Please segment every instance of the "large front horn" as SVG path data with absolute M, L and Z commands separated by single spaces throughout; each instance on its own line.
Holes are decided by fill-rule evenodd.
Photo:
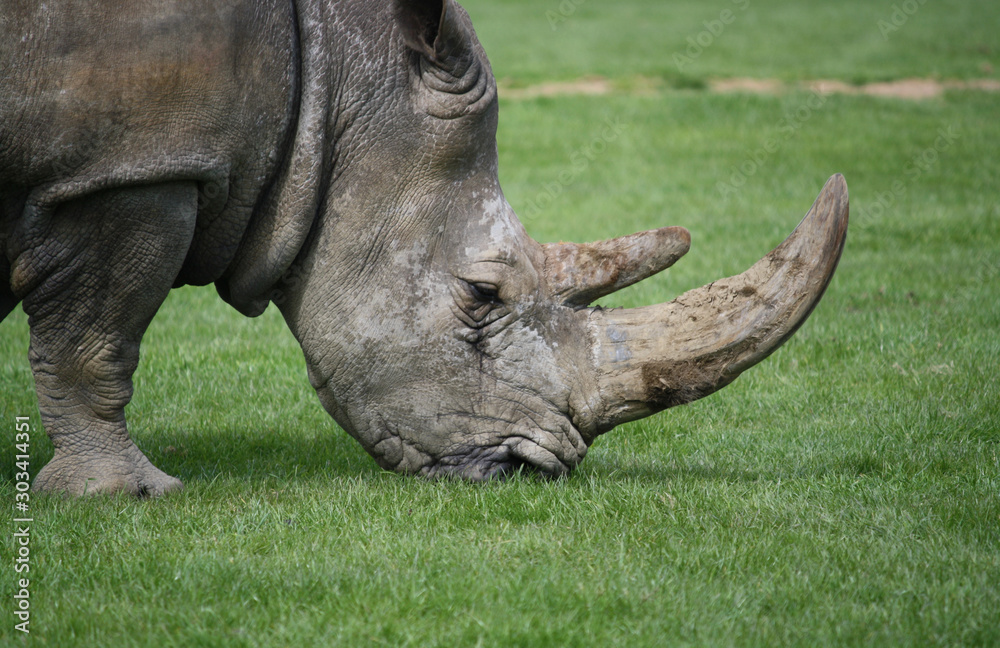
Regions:
M 602 433 L 621 423 L 644 417 L 663 409 L 702 398 L 731 383 L 742 372 L 768 356 L 795 332 L 819 301 L 831 279 L 843 250 L 848 222 L 848 192 L 844 176 L 837 174 L 829 179 L 808 214 L 785 241 L 747 271 L 688 292 L 669 303 L 639 308 L 590 311 L 589 326 L 593 342 L 599 394 L 598 431 Z

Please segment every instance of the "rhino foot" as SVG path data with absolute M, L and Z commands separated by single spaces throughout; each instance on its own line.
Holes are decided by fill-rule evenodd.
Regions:
M 126 493 L 138 498 L 150 498 L 162 496 L 169 492 L 182 490 L 183 485 L 180 480 L 165 473 L 152 464 L 136 447 L 135 452 L 126 457 L 120 456 L 109 457 L 105 455 L 83 456 L 77 454 L 57 456 L 40 471 L 33 483 L 33 491 L 65 493 L 73 496 Z
M 30 320 L 31 340 L 28 354 L 34 376 L 42 424 L 56 451 L 53 460 L 35 477 L 34 490 L 74 495 L 125 492 L 137 497 L 154 497 L 182 488 L 181 482 L 156 468 L 129 437 L 124 410 L 133 396 L 132 376 L 139 362 L 139 345 L 147 327 L 179 273 L 192 240 L 198 207 L 198 188 L 194 182 L 167 183 L 105 188 L 80 197 L 54 195 L 49 203 L 33 205 L 30 211 L 41 230 L 16 239 L 22 250 L 15 257 L 12 282 Z

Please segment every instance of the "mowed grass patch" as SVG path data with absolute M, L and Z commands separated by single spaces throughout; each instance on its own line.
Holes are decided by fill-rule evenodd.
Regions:
M 790 233 L 830 173 L 845 172 L 852 195 L 852 224 L 841 267 L 816 313 L 786 346 L 716 396 L 625 426 L 600 439 L 575 475 L 552 483 L 521 475 L 503 484 L 432 483 L 385 473 L 325 415 L 307 382 L 301 353 L 274 308 L 255 321 L 240 317 L 208 288 L 174 290 L 147 334 L 130 415 L 133 436 L 156 464 L 186 481 L 186 491 L 160 501 L 34 499 L 32 553 L 33 640 L 61 646 L 504 645 L 992 645 L 1000 641 L 1000 464 L 998 252 L 1000 214 L 995 203 L 1000 134 L 990 97 L 962 92 L 928 104 L 831 96 L 788 134 L 782 122 L 809 102 L 809 94 L 768 97 L 661 95 L 643 98 L 565 98 L 503 103 L 501 115 L 501 175 L 509 200 L 539 240 L 592 240 L 670 223 L 692 230 L 693 249 L 673 270 L 603 301 L 606 306 L 650 304 L 747 267 Z M 35 421 L 33 471 L 52 452 L 38 427 L 26 357 L 27 327 L 20 311 L 0 325 L 5 421 L 26 413 Z M 781 143 L 734 192 L 722 186 L 771 137 Z M 13 501 L 12 425 L 5 425 L 0 501 Z M 950 125 L 960 134 L 916 175 L 909 170 L 936 146 L 938 129 Z M 561 188 L 547 204 L 538 200 L 553 182 Z M 13 643 L 12 623 L 2 625 L 0 637 Z M 608 127 L 621 127 L 599 147 Z

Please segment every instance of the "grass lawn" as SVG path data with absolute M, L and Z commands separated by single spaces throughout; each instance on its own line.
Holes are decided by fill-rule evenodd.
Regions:
M 682 85 L 696 83 L 706 77 L 775 77 L 787 80 L 833 78 L 858 82 L 914 77 L 977 78 L 993 75 L 993 68 L 1000 68 L 1000 55 L 997 32 L 1000 10 L 994 5 L 973 0 L 902 0 L 815 2 L 784 0 L 732 0 L 664 2 L 637 0 L 610 3 L 593 0 L 477 0 L 465 2 L 498 77 L 519 84 L 597 74 L 618 79 L 636 75 L 657 77 Z
M 186 482 L 185 491 L 162 500 L 34 498 L 31 550 L 32 644 L 55 646 L 539 646 L 1000 645 L 1000 119 L 1000 95 L 958 91 L 924 102 L 790 92 L 778 96 L 714 95 L 703 91 L 662 89 L 647 95 L 572 96 L 501 102 L 501 177 L 508 199 L 538 240 L 592 240 L 664 225 L 683 225 L 692 231 L 692 252 L 668 272 L 602 301 L 608 306 L 653 303 L 748 267 L 790 233 L 831 173 L 845 173 L 851 192 L 851 226 L 840 268 L 818 309 L 787 345 L 721 393 L 618 429 L 597 441 L 581 467 L 568 479 L 545 481 L 523 476 L 495 484 L 436 483 L 385 473 L 324 412 L 307 382 L 302 354 L 275 309 L 248 321 L 220 301 L 211 287 L 174 290 L 148 331 L 129 416 L 135 440 L 158 466 Z M 871 80 L 907 77 L 996 78 L 1000 7 L 972 1 L 925 3 L 884 39 L 876 21 L 890 19 L 894 3 L 841 2 L 806 11 L 807 5 L 753 0 L 683 75 Z M 517 85 L 595 73 L 621 80 L 635 74 L 677 79 L 671 56 L 733 2 L 476 2 L 467 3 L 498 75 Z M 14 415 L 31 416 L 33 473 L 52 455 L 38 420 L 27 357 L 27 323 L 20 309 L 0 324 L 0 502 L 14 501 Z M 13 531 L 3 534 L 0 645 L 22 645 L 14 626 Z M 565 18 L 552 29 L 546 11 Z

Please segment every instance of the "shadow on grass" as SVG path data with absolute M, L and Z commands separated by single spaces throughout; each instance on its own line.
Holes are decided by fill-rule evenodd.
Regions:
M 237 426 L 197 432 L 170 431 L 159 433 L 146 432 L 138 436 L 137 443 L 155 465 L 187 484 L 210 483 L 220 478 L 250 483 L 272 479 L 294 482 L 322 481 L 334 477 L 372 476 L 385 473 L 352 437 L 332 424 L 308 431 L 290 424 L 282 428 L 256 429 Z M 701 481 L 737 484 L 747 484 L 804 479 L 818 480 L 831 477 L 884 477 L 896 472 L 910 472 L 904 465 L 897 465 L 890 459 L 863 452 L 781 466 L 777 462 L 767 465 L 761 460 L 736 463 L 706 460 L 704 453 L 688 458 L 675 456 L 666 461 L 646 455 L 641 456 L 602 451 L 593 453 L 567 479 L 571 482 L 583 479 L 656 485 L 676 481 Z M 33 444 L 32 471 L 33 476 L 52 458 L 52 445 L 46 440 Z M 4 481 L 13 481 L 13 465 L 3 461 L 1 473 Z M 523 477 L 542 480 L 546 478 L 525 470 Z
M 330 475 L 351 476 L 381 472 L 380 468 L 347 433 L 332 425 L 305 433 L 302 428 L 257 429 L 237 427 L 187 433 L 180 431 L 144 431 L 134 436 L 136 444 L 156 466 L 186 483 L 209 482 L 220 477 L 248 481 L 272 477 L 306 480 Z M 30 472 L 32 479 L 53 457 L 53 445 L 40 429 L 31 437 Z M 13 453 L 5 453 L 0 458 L 0 480 L 13 484 L 16 470 Z
M 155 439 L 143 438 L 137 442 L 154 464 L 190 485 L 201 482 L 208 483 L 220 478 L 249 482 L 276 479 L 299 482 L 324 479 L 333 476 L 354 476 L 380 473 L 381 469 L 347 433 L 331 425 L 322 429 L 306 431 L 297 427 L 258 429 L 236 427 L 189 434 L 178 433 L 166 434 Z

